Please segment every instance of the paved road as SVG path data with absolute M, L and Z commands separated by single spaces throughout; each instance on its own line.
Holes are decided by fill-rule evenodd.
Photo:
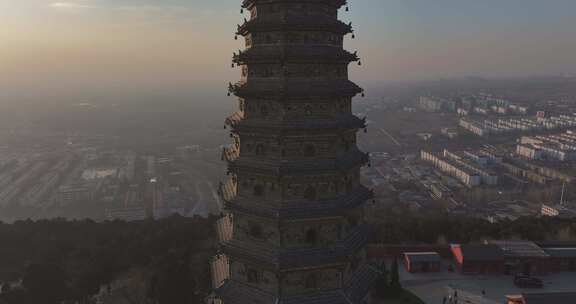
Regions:
M 392 135 L 389 132 L 382 128 L 379 129 L 379 130 L 393 141 L 398 147 L 402 147 L 402 144 Z

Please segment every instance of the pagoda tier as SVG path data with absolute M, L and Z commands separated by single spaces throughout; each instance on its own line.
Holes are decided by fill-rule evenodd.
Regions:
M 271 99 L 302 98 L 310 99 L 316 97 L 324 98 L 327 97 L 352 97 L 364 91 L 351 81 L 342 79 L 337 79 L 325 81 L 303 80 L 296 79 L 292 80 L 287 79 L 283 81 L 275 80 L 263 80 L 251 82 L 240 82 L 234 85 L 229 85 L 229 91 L 239 97 L 248 98 L 261 98 L 265 97 Z
M 229 240 L 221 240 L 221 251 L 236 260 L 248 263 L 260 265 L 263 269 L 275 271 L 290 271 L 295 269 L 308 268 L 331 266 L 337 265 L 344 266 L 349 263 L 358 250 L 365 246 L 369 239 L 369 235 L 370 231 L 368 226 L 364 225 L 355 228 L 348 233 L 343 239 L 328 246 L 316 248 L 290 249 L 286 249 L 279 247 L 272 247 L 269 243 L 250 241 L 245 241 L 232 238 Z
M 369 155 L 358 150 L 347 153 L 334 159 L 289 161 L 277 160 L 264 160 L 260 158 L 242 157 L 232 148 L 232 151 L 223 153 L 224 158 L 228 163 L 229 172 L 236 173 L 239 171 L 248 172 L 255 174 L 265 174 L 270 176 L 303 175 L 314 173 L 318 174 L 340 172 L 346 172 L 352 168 L 364 166 L 369 162 Z
M 368 292 L 370 291 L 372 283 L 379 277 L 380 273 L 372 266 L 367 264 L 359 268 L 356 274 L 344 283 L 342 289 L 323 291 L 301 295 L 296 295 L 281 297 L 269 292 L 253 288 L 248 285 L 233 281 L 229 281 L 216 290 L 216 294 L 226 303 L 239 304 L 244 304 L 248 303 L 253 304 L 342 304 L 361 303 Z
M 336 9 L 340 8 L 348 3 L 346 0 L 244 0 L 241 7 L 250 9 L 251 8 L 258 5 L 269 4 L 287 4 L 291 5 L 302 4 L 320 4 L 330 6 Z
M 263 20 L 257 18 L 247 21 L 238 27 L 237 34 L 244 36 L 251 34 L 253 35 L 258 33 L 292 31 L 302 31 L 327 32 L 341 35 L 345 35 L 353 32 L 350 24 L 346 24 L 333 18 L 314 16 L 290 15 L 283 15 L 282 18 Z
M 236 191 L 236 187 L 233 180 L 221 185 L 219 192 L 225 204 L 227 211 L 235 213 L 270 218 L 276 218 L 284 220 L 317 218 L 329 216 L 344 216 L 352 210 L 362 207 L 366 201 L 372 199 L 374 196 L 374 192 L 362 186 L 354 190 L 347 195 L 332 199 L 323 200 L 318 204 L 311 205 L 309 200 L 296 200 L 283 202 L 275 204 L 260 202 L 247 198 L 238 197 Z
M 356 54 L 331 46 L 323 46 L 309 47 L 296 45 L 288 46 L 266 46 L 254 47 L 233 55 L 233 62 L 240 65 L 249 64 L 271 64 L 278 63 L 282 64 L 291 63 L 348 63 L 360 60 Z

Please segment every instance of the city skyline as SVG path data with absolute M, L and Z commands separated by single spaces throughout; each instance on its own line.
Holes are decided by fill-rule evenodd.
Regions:
M 0 0 L 0 17 L 5 25 L 0 30 L 0 86 L 3 91 L 23 96 L 32 85 L 37 95 L 47 91 L 54 96 L 102 90 L 129 91 L 144 87 L 168 91 L 180 87 L 213 87 L 234 79 L 240 71 L 229 68 L 231 50 L 240 49 L 242 42 L 236 40 L 229 29 L 242 21 L 238 1 L 177 0 L 163 1 L 137 0 L 70 0 L 66 1 L 34 0 L 18 1 Z M 363 84 L 467 76 L 506 77 L 564 74 L 576 71 L 573 55 L 576 51 L 576 33 L 570 31 L 576 24 L 572 16 L 576 3 L 562 0 L 547 2 L 528 0 L 467 2 L 448 0 L 434 1 L 367 0 L 350 2 L 350 12 L 341 11 L 341 19 L 352 23 L 358 34 L 355 40 L 346 37 L 346 48 L 358 51 L 364 63 L 363 67 L 352 67 L 351 74 Z

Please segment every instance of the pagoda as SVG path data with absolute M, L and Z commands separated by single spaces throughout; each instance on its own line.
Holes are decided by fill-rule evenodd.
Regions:
M 370 231 L 364 219 L 364 205 L 374 194 L 360 183 L 360 168 L 369 163 L 369 156 L 357 148 L 357 132 L 366 128 L 366 122 L 352 114 L 351 99 L 364 91 L 348 79 L 348 64 L 360 62 L 357 55 L 343 49 L 345 35 L 353 35 L 352 26 L 338 20 L 338 10 L 347 5 L 345 0 L 243 0 L 242 7 L 251 17 L 237 28 L 236 38 L 244 38 L 246 48 L 233 54 L 233 65 L 241 68 L 241 81 L 229 85 L 229 92 L 239 98 L 238 111 L 225 120 L 233 143 L 223 151 L 222 158 L 228 162 L 228 181 L 220 185 L 219 191 L 225 204 L 226 215 L 218 222 L 219 253 L 212 262 L 213 282 L 215 289 L 213 301 L 228 304 L 279 304 L 283 303 L 352 304 L 366 302 L 373 282 L 379 275 L 378 271 L 366 261 L 364 248 L 369 239 Z

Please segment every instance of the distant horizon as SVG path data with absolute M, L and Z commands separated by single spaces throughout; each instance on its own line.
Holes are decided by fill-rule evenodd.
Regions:
M 239 79 L 240 70 L 230 68 L 231 53 L 243 47 L 243 39 L 234 40 L 234 29 L 248 14 L 240 15 L 240 0 L 165 0 L 160 2 L 152 0 L 0 0 L 0 17 L 4 25 L 0 30 L 0 104 L 15 96 L 19 103 L 29 99 L 55 100 L 86 94 L 98 99 L 99 91 L 106 95 L 116 92 L 120 95 L 129 92 L 136 97 L 140 92 L 153 91 L 167 92 L 174 89 L 192 87 L 217 87 L 221 83 L 224 91 L 226 83 Z M 351 22 L 356 32 L 356 40 L 346 36 L 345 45 L 349 51 L 359 51 L 363 66 L 350 65 L 350 78 L 360 85 L 430 81 L 463 77 L 512 78 L 576 73 L 576 36 L 575 1 L 559 0 L 544 2 L 540 0 L 476 1 L 439 0 L 433 2 L 426 0 L 351 0 L 349 13 L 341 9 L 340 18 L 345 23 Z

